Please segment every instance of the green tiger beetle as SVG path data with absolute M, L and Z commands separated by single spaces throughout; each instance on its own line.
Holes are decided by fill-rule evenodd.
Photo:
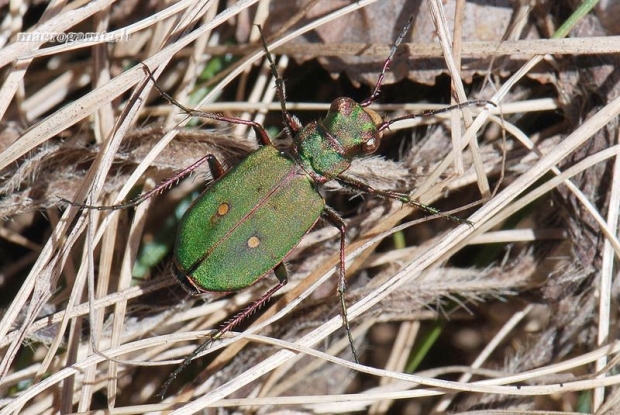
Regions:
M 284 81 L 278 73 L 261 31 L 262 44 L 274 78 L 285 127 L 292 138 L 292 144 L 286 153 L 277 149 L 262 126 L 253 121 L 190 109 L 177 102 L 160 88 L 146 65 L 145 70 L 161 94 L 188 115 L 224 122 L 249 126 L 253 129 L 261 146 L 235 167 L 226 172 L 214 155 L 207 155 L 134 200 L 115 206 L 96 206 L 64 201 L 82 208 L 113 210 L 134 206 L 168 188 L 207 162 L 215 181 L 189 207 L 180 222 L 173 256 L 175 276 L 186 289 L 195 294 L 208 292 L 225 293 L 237 292 L 254 284 L 273 270 L 278 282 L 257 300 L 226 323 L 212 336 L 192 353 L 167 379 L 159 395 L 163 398 L 167 389 L 183 369 L 200 353 L 262 306 L 288 282 L 288 273 L 283 261 L 320 218 L 337 228 L 340 234 L 339 276 L 338 291 L 343 321 L 354 358 L 358 361 L 347 317 L 345 299 L 345 243 L 346 225 L 335 210 L 326 205 L 317 188 L 330 180 L 337 180 L 344 188 L 402 202 L 422 209 L 433 214 L 442 214 L 438 210 L 413 200 L 405 193 L 377 189 L 345 174 L 354 158 L 373 154 L 379 147 L 383 132 L 398 121 L 428 116 L 469 106 L 496 105 L 486 100 L 470 101 L 437 110 L 385 120 L 368 107 L 378 99 L 385 75 L 397 49 L 413 22 L 411 17 L 392 47 L 370 97 L 359 103 L 345 96 L 335 99 L 324 119 L 304 126 L 286 110 Z M 443 215 L 463 223 L 470 222 L 447 215 Z

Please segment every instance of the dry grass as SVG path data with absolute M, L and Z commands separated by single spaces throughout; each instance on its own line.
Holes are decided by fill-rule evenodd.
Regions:
M 11 1 L 2 27 L 9 40 L 0 51 L 2 132 L 0 143 L 2 235 L 0 351 L 0 413 L 39 414 L 107 409 L 111 412 L 140 413 L 177 409 L 182 414 L 215 407 L 267 413 L 289 408 L 301 412 L 488 413 L 493 410 L 533 414 L 543 410 L 612 413 L 618 399 L 616 374 L 618 285 L 614 278 L 620 247 L 616 230 L 620 203 L 617 75 L 610 71 L 620 51 L 618 37 L 583 37 L 495 42 L 447 42 L 453 32 L 438 18 L 438 43 L 402 45 L 412 62 L 439 56 L 452 77 L 452 95 L 460 101 L 481 98 L 498 102 L 498 108 L 473 108 L 393 126 L 380 151 L 391 159 L 370 158 L 356 162 L 350 173 L 380 188 L 413 189 L 414 198 L 447 211 L 483 201 L 458 215 L 474 223 L 459 225 L 443 218 L 428 220 L 413 208 L 371 197 L 351 198 L 332 186 L 325 189 L 326 201 L 344 215 L 347 223 L 348 314 L 362 359 L 360 366 L 352 362 L 335 294 L 335 269 L 338 259 L 337 230 L 319 224 L 289 257 L 291 281 L 242 334 L 220 341 L 176 380 L 163 403 L 155 395 L 171 370 L 203 340 L 205 334 L 274 284 L 273 275 L 233 296 L 206 301 L 189 297 L 177 286 L 169 270 L 170 253 L 138 279 L 131 272 L 148 242 L 173 239 L 175 206 L 205 184 L 193 178 L 134 209 L 112 212 L 67 208 L 58 197 L 95 204 L 111 204 L 126 200 L 136 187 L 147 189 L 209 152 L 233 167 L 257 146 L 251 132 L 237 126 L 185 127 L 188 120 L 154 91 L 139 62 L 143 62 L 178 101 L 206 111 L 224 112 L 281 128 L 271 77 L 253 31 L 251 44 L 227 45 L 235 29 L 241 32 L 268 18 L 268 2 L 244 1 L 225 7 L 194 0 L 167 5 L 158 1 L 129 2 L 59 2 L 50 7 Z M 268 42 L 276 54 L 348 57 L 354 78 L 368 75 L 354 59 L 374 57 L 379 67 L 390 49 L 383 44 L 301 44 L 288 41 L 375 2 L 362 0 L 318 18 L 305 18 L 302 12 Z M 345 80 L 330 79 L 316 63 L 296 64 L 284 56 L 277 61 L 288 85 L 288 109 L 306 121 L 317 117 L 343 89 L 368 95 L 368 85 L 357 91 Z M 372 107 L 388 118 L 445 105 L 449 89 L 402 82 L 384 88 L 383 99 Z M 33 29 L 35 23 L 42 32 L 108 32 L 131 41 L 47 45 L 16 41 L 16 33 Z M 539 32 L 552 34 L 563 19 L 540 5 L 515 11 L 514 23 L 534 21 Z M 241 55 L 209 81 L 210 89 L 196 102 L 194 91 L 206 83 L 198 78 L 208 62 L 224 62 L 226 52 Z M 470 86 L 461 83 L 460 58 L 488 62 Z M 432 104 L 400 104 L 421 91 Z M 442 1 L 427 2 L 441 16 Z M 583 30 L 593 18 L 589 16 L 575 23 Z

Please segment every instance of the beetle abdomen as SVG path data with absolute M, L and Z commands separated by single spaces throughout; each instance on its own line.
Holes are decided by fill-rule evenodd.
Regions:
M 281 155 L 275 147 L 264 145 L 242 163 L 228 172 L 197 198 L 180 222 L 175 251 L 176 272 L 200 291 L 217 292 L 234 292 L 251 285 L 279 264 L 316 222 L 324 208 L 324 201 L 314 188 L 311 179 L 292 161 Z

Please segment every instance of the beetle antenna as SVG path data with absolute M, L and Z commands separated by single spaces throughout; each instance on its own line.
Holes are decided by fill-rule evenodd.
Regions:
M 471 100 L 443 108 L 432 110 L 425 111 L 421 113 L 415 114 L 409 114 L 389 120 L 384 121 L 377 126 L 378 131 L 380 132 L 389 128 L 393 124 L 400 121 L 433 116 L 438 114 L 452 111 L 457 109 L 461 109 L 466 107 L 477 106 L 483 106 L 490 105 L 494 107 L 498 107 L 493 101 L 487 100 Z
M 376 83 L 373 91 L 371 95 L 366 99 L 359 104 L 363 107 L 367 107 L 375 101 L 376 101 L 380 95 L 380 90 L 383 83 L 385 77 L 385 73 L 389 70 L 389 67 L 398 48 L 404 39 L 412 24 L 414 16 L 411 15 L 405 26 L 392 46 L 388 57 L 385 61 L 382 70 Z
M 276 86 L 276 94 L 281 107 L 282 116 L 284 125 L 294 134 L 299 128 L 295 122 L 293 117 L 287 109 L 286 106 L 286 89 L 284 81 L 278 71 L 272 56 L 269 50 L 261 25 L 256 25 L 259 31 L 264 51 L 265 51 L 266 58 L 269 64 L 272 75 L 274 77 Z

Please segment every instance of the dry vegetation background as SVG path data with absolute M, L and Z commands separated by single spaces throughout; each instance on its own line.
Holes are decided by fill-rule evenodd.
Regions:
M 618 137 L 620 39 L 612 33 L 619 19 L 608 2 L 579 14 L 577 1 L 485 2 L 437 1 L 164 1 L 160 0 L 0 1 L 0 112 L 2 116 L 0 143 L 0 304 L 0 414 L 47 414 L 105 410 L 97 413 L 195 412 L 203 409 L 260 413 L 551 413 L 618 413 L 618 283 L 617 274 L 620 173 Z M 189 120 L 154 90 L 140 62 L 152 69 L 161 87 L 187 106 L 258 120 L 275 136 L 282 128 L 279 107 L 254 24 L 262 24 L 288 90 L 288 108 L 305 123 L 320 118 L 334 98 L 344 95 L 360 100 L 368 96 L 389 49 L 411 13 L 415 24 L 396 56 L 381 97 L 372 108 L 389 118 L 472 99 L 493 99 L 498 108 L 469 108 L 435 117 L 399 123 L 387 133 L 378 157 L 356 161 L 350 173 L 379 187 L 412 191 L 415 198 L 447 211 L 478 203 L 455 214 L 474 223 L 460 225 L 444 218 L 430 220 L 415 209 L 369 196 L 357 197 L 330 186 L 323 190 L 327 202 L 347 220 L 349 287 L 346 300 L 362 365 L 354 365 L 341 321 L 335 288 L 338 243 L 337 230 L 320 223 L 288 258 L 291 281 L 243 330 L 244 337 L 230 337 L 212 347 L 174 382 L 163 403 L 155 395 L 177 363 L 204 340 L 204 336 L 275 283 L 272 275 L 238 294 L 217 298 L 189 298 L 170 274 L 171 247 L 179 214 L 210 179 L 207 167 L 164 194 L 133 208 L 112 213 L 66 207 L 59 197 L 96 204 L 114 204 L 139 194 L 209 152 L 232 167 L 257 146 L 252 132 L 242 127 Z M 68 42 L 18 41 L 18 32 L 107 32 L 118 41 Z

